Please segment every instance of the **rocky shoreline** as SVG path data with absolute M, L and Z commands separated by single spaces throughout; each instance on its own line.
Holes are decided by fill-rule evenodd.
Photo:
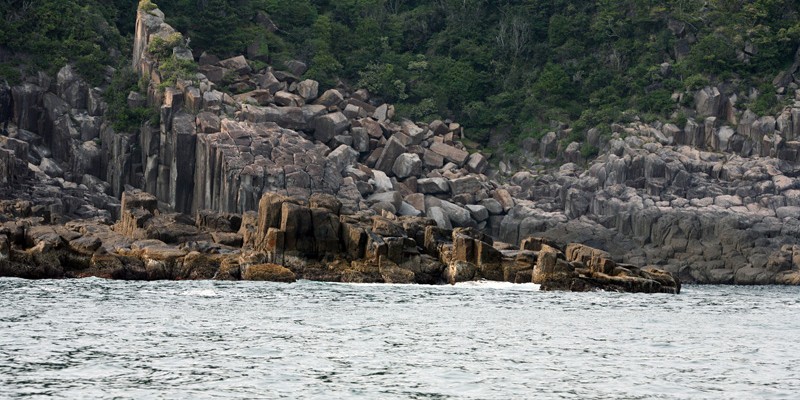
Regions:
M 75 220 L 62 225 L 38 225 L 39 218 L 24 218 L 31 210 L 29 204 L 5 202 L 6 209 L 19 213 L 17 221 L 5 223 L 0 230 L 0 276 L 41 279 L 97 277 L 128 280 L 199 279 L 293 282 L 297 279 L 358 283 L 386 283 L 449 284 L 480 279 L 521 283 L 531 282 L 540 284 L 543 290 L 604 290 L 653 293 L 680 293 L 680 282 L 664 271 L 615 263 L 608 253 L 579 244 L 569 244 L 563 252 L 551 241 L 540 238 L 527 238 L 520 249 L 494 241 L 474 228 L 442 229 L 429 218 L 368 213 L 342 214 L 342 203 L 332 195 L 314 194 L 308 200 L 269 193 L 262 196 L 257 212 L 243 215 L 201 212 L 194 221 L 181 213 L 160 213 L 156 196 L 136 190 L 122 194 L 121 220 L 112 225 L 100 220 Z
M 615 126 L 611 138 L 589 137 L 603 154 L 584 168 L 576 143 L 563 143 L 569 129 L 558 129 L 525 146 L 531 164 L 558 158 L 568 162 L 555 169 L 504 174 L 505 162 L 496 171 L 485 156 L 464 146 L 461 125 L 451 121 L 423 123 L 395 119 L 393 106 L 371 99 L 368 92 L 341 87 L 320 93 L 318 82 L 301 78 L 306 68 L 301 62 L 289 62 L 285 71 L 268 67 L 255 71 L 243 56 L 222 60 L 207 54 L 199 56 L 198 74 L 165 87 L 158 59 L 148 51 L 154 38 L 168 38 L 175 33 L 158 9 L 138 12 L 133 67 L 148 83 L 147 91 L 128 95 L 130 107 L 149 107 L 160 112 L 158 126 L 146 123 L 136 132 L 115 132 L 106 118 L 101 88 L 91 88 L 66 65 L 54 80 L 42 74 L 12 89 L 15 110 L 9 137 L 0 137 L 0 193 L 3 225 L 0 229 L 0 276 L 47 278 L 98 276 L 121 279 L 309 279 L 354 282 L 451 283 L 475 279 L 540 283 L 543 289 L 679 292 L 680 281 L 701 283 L 800 284 L 800 190 L 794 121 L 800 121 L 791 110 L 777 119 L 741 117 L 736 131 L 723 124 L 724 116 L 736 116 L 735 105 L 712 90 L 697 99 L 697 117 L 712 113 L 702 125 L 689 118 L 685 126 L 634 124 Z M 190 50 L 179 45 L 172 50 L 173 57 L 194 63 Z

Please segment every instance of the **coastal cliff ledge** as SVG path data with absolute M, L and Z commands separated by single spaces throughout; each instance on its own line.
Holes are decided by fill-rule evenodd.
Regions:
M 159 211 L 156 197 L 140 190 L 123 193 L 121 218 L 113 225 L 99 219 L 74 220 L 64 225 L 43 225 L 41 218 L 29 217 L 30 204 L 3 204 L 6 210 L 16 210 L 17 218 L 0 226 L 0 276 L 41 279 L 98 277 L 129 280 L 200 279 L 292 282 L 297 279 L 341 282 L 443 284 L 485 279 L 489 280 L 540 284 L 542 290 L 564 290 L 579 291 L 600 290 L 654 293 L 680 293 L 680 281 L 662 270 L 615 263 L 607 252 L 579 244 L 568 244 L 563 252 L 558 244 L 543 238 L 527 238 L 517 247 L 499 242 L 473 228 L 442 229 L 434 221 L 423 217 L 398 217 L 386 212 L 382 215 L 341 214 L 341 202 L 331 195 L 314 193 L 308 200 L 267 193 L 260 199 L 258 211 L 242 215 L 204 211 L 191 218 L 183 214 Z

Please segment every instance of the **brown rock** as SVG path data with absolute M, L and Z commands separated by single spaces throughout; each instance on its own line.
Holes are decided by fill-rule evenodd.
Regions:
M 296 281 L 296 276 L 292 271 L 282 266 L 275 264 L 258 264 L 246 267 L 242 276 L 243 280 L 258 281 L 265 281 L 291 283 Z
M 551 282 L 561 282 L 568 281 L 574 275 L 574 268 L 567 263 L 562 253 L 549 245 L 543 244 L 538 254 L 538 260 L 532 276 L 532 282 L 538 284 L 545 284 Z M 564 290 L 569 290 L 568 285 Z
M 402 268 L 395 263 L 382 257 L 380 261 L 379 272 L 385 283 L 407 284 L 415 282 L 415 273 L 408 269 Z

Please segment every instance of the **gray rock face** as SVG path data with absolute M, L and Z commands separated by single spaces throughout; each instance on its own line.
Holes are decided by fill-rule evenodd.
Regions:
M 478 222 L 483 222 L 489 218 L 489 212 L 485 206 L 481 205 L 466 205 L 465 207 L 470 213 L 473 219 Z
M 469 176 L 455 179 L 449 181 L 450 191 L 453 195 L 464 194 L 473 194 L 477 192 L 483 188 L 480 181 L 477 177 L 473 176 Z
M 393 136 L 386 143 L 380 156 L 377 160 L 375 165 L 375 169 L 388 173 L 393 173 L 393 169 L 395 162 L 400 155 L 406 152 L 406 148 L 397 137 Z
M 449 217 L 441 207 L 430 207 L 427 211 L 427 217 L 433 220 L 439 228 L 446 229 L 452 229 L 452 225 Z
M 373 179 L 376 191 L 379 192 L 385 192 L 392 191 L 394 188 L 392 182 L 387 175 L 383 172 L 379 170 L 373 170 Z
M 464 164 L 467 160 L 469 156 L 469 153 L 465 151 L 449 145 L 442 143 L 433 143 L 430 148 L 431 151 L 442 156 L 447 160 L 456 164 L 460 166 Z
M 45 90 L 38 86 L 30 83 L 26 83 L 21 85 L 12 87 L 12 92 L 15 121 L 19 129 L 38 132 L 40 127 L 39 125 L 44 111 L 41 105 Z
M 444 213 L 449 219 L 451 223 L 454 227 L 471 227 L 475 225 L 475 221 L 472 220 L 471 215 L 469 211 L 453 203 L 443 200 L 440 207 Z
M 305 80 L 298 83 L 297 93 L 307 102 L 309 102 L 317 98 L 318 94 L 319 84 L 317 81 L 311 80 Z
M 51 177 L 63 177 L 64 173 L 63 169 L 53 160 L 49 158 L 43 158 L 40 164 L 39 168 L 46 174 Z
M 78 109 L 87 109 L 88 101 L 88 85 L 82 80 L 74 69 L 69 64 L 60 70 L 57 75 L 57 95 L 63 99 L 69 104 L 71 108 Z
M 394 163 L 392 170 L 395 176 L 402 179 L 411 176 L 416 176 L 420 174 L 422 170 L 422 162 L 417 154 L 409 153 L 404 153 L 397 157 Z
M 525 155 L 500 166 L 513 177 L 503 183 L 489 178 L 495 175 L 484 156 L 468 153 L 458 140 L 463 131 L 457 123 L 436 121 L 426 126 L 403 120 L 395 123 L 392 105 L 374 106 L 365 92 L 318 91 L 313 81 L 299 79 L 301 66 L 285 72 L 268 69 L 253 74 L 243 57 L 220 61 L 206 55 L 198 80 L 132 97 L 133 102 L 160 110 L 160 126 L 145 126 L 135 132 L 115 132 L 101 115 L 104 107 L 96 90 L 90 89 L 65 68 L 53 86 L 43 80 L 14 88 L 18 142 L 0 139 L 0 186 L 11 191 L 27 172 L 39 181 L 27 198 L 50 200 L 24 209 L 27 214 L 56 221 L 63 215 L 100 217 L 114 213 L 91 205 L 114 203 L 104 193 L 121 194 L 128 185 L 144 188 L 155 195 L 134 210 L 126 204 L 121 230 L 158 239 L 134 245 L 119 238 L 119 247 L 141 252 L 150 269 L 140 268 L 150 279 L 173 276 L 171 270 L 197 268 L 204 257 L 226 255 L 229 247 L 217 247 L 205 254 L 196 249 L 247 244 L 265 251 L 259 255 L 237 254 L 237 260 L 215 261 L 225 279 L 261 276 L 273 270 L 287 273 L 317 271 L 320 277 L 350 281 L 437 282 L 480 278 L 531 281 L 537 256 L 520 241 L 533 234 L 545 236 L 537 251 L 552 244 L 556 257 L 541 265 L 546 273 L 609 274 L 657 282 L 655 274 L 619 263 L 659 264 L 689 281 L 735 283 L 789 283 L 800 279 L 800 223 L 797 216 L 800 205 L 798 119 L 796 109 L 788 109 L 776 117 L 737 113 L 736 104 L 711 87 L 696 96 L 697 121 L 688 120 L 686 126 L 635 123 L 613 126 L 612 138 L 593 134 L 590 143 L 601 148 L 598 160 L 582 160 L 577 142 L 560 151 L 559 141 L 568 135 L 569 127 L 560 126 L 539 141 L 526 141 L 525 149 L 548 161 L 573 161 L 558 167 L 514 171 L 515 166 L 527 167 Z M 173 32 L 163 21 L 163 13 L 138 13 L 134 66 L 143 75 L 152 76 L 158 65 L 146 53 L 149 38 Z M 154 215 L 157 205 L 192 214 L 203 209 L 245 214 L 234 228 L 204 236 L 199 227 L 211 225 L 207 218 L 198 218 L 197 226 L 178 223 L 182 217 Z M 72 236 L 83 228 L 75 226 L 63 237 L 65 246 L 86 256 L 108 244 L 97 238 Z M 232 87 L 243 94 L 232 97 L 213 89 L 225 72 L 239 75 Z M 299 267 L 298 255 L 349 254 L 318 269 L 309 258 Z M 582 245 L 568 247 L 561 257 L 555 243 L 590 243 L 602 257 Z M 164 248 L 165 242 L 185 241 L 191 249 Z M 285 262 L 293 271 L 266 267 L 266 262 Z M 510 244 L 493 247 L 485 232 Z M 501 252 L 496 248 L 522 244 L 526 249 Z M 264 207 L 263 219 L 249 211 Z M 198 268 L 181 277 L 203 275 Z M 439 231 L 456 226 L 458 232 Z M 268 27 L 268 16 L 258 18 Z
M 698 91 L 695 95 L 695 108 L 699 116 L 719 117 L 722 109 L 723 101 L 723 96 L 716 87 L 707 87 Z
M 548 132 L 541 140 L 539 150 L 540 148 L 540 158 L 544 159 L 554 157 L 557 149 L 557 137 L 555 132 Z
M 336 136 L 347 130 L 350 125 L 350 123 L 346 117 L 339 112 L 328 114 L 315 118 L 315 125 L 314 138 L 324 143 L 328 142 Z
M 696 96 L 698 117 L 681 128 L 667 123 L 614 125 L 611 138 L 594 133 L 589 142 L 601 148 L 598 160 L 583 160 L 578 141 L 559 149 L 570 128 L 558 125 L 540 141 L 527 141 L 525 151 L 538 153 L 504 161 L 499 169 L 513 178 L 498 182 L 485 156 L 464 150 L 461 125 L 449 121 L 420 125 L 407 120 L 394 121 L 394 106 L 370 104 L 368 93 L 330 90 L 319 95 L 317 82 L 299 79 L 301 69 L 251 71 L 243 56 L 221 61 L 206 56 L 198 78 L 158 91 L 154 86 L 131 102 L 160 110 L 160 124 L 129 132 L 115 132 L 101 114 L 104 107 L 96 89 L 89 89 L 67 67 L 55 82 L 14 87 L 18 140 L 28 144 L 25 150 L 9 139 L 0 144 L 0 182 L 6 190 L 25 173 L 32 174 L 53 192 L 67 195 L 36 210 L 41 215 L 100 215 L 88 202 L 104 203 L 103 193 L 121 194 L 130 185 L 148 190 L 162 207 L 191 214 L 201 210 L 246 214 L 267 198 L 283 206 L 270 212 L 270 224 L 259 224 L 250 217 L 242 218 L 240 233 L 220 232 L 206 239 L 216 244 L 247 243 L 267 249 L 267 259 L 248 259 L 225 271 L 226 276 L 240 276 L 254 266 L 300 254 L 318 255 L 341 251 L 340 235 L 348 235 L 347 254 L 376 257 L 359 265 L 328 265 L 338 278 L 356 281 L 411 281 L 424 274 L 426 282 L 441 279 L 443 273 L 454 280 L 480 278 L 528 280 L 535 274 L 528 254 L 525 268 L 510 267 L 513 260 L 489 245 L 484 232 L 514 246 L 533 233 L 560 243 L 587 243 L 606 252 L 601 266 L 575 246 L 566 251 L 573 273 L 582 263 L 594 273 L 635 272 L 640 278 L 649 274 L 616 263 L 658 264 L 691 281 L 735 283 L 791 282 L 800 270 L 798 209 L 800 205 L 798 119 L 796 109 L 788 108 L 776 117 L 737 112 L 735 99 L 728 100 L 714 88 L 705 89 Z M 148 38 L 173 32 L 157 13 L 138 16 L 134 65 L 141 74 L 158 78 L 157 63 L 146 52 Z M 232 97 L 216 90 L 211 74 L 237 74 L 231 88 L 243 94 Z M 83 252 L 92 252 L 97 240 L 67 240 Z M 537 158 L 545 162 L 572 161 L 562 165 L 524 169 Z M 164 240 L 192 237 L 186 232 L 159 233 Z M 458 234 L 440 234 L 433 229 L 458 227 Z M 275 196 L 297 196 L 293 201 L 276 200 Z M 434 220 L 410 220 L 422 214 Z
M 470 154 L 466 167 L 470 172 L 478 174 L 482 174 L 486 169 L 488 165 L 488 161 L 482 154 L 478 153 Z
M 450 189 L 447 179 L 443 178 L 424 178 L 417 181 L 418 190 L 422 193 L 427 194 L 433 194 L 448 193 Z

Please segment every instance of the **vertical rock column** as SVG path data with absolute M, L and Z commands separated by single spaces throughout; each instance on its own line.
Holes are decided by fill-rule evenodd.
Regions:
M 172 144 L 172 148 L 170 164 L 169 199 L 170 206 L 178 212 L 191 213 L 192 207 L 192 200 L 194 193 L 194 180 L 196 149 L 196 128 L 194 116 L 184 112 L 180 112 L 173 119 L 172 130 L 168 132 L 168 139 Z

